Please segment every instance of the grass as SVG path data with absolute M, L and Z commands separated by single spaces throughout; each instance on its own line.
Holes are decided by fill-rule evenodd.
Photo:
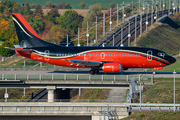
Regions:
M 34 3 L 37 4 L 37 3 L 43 5 L 41 6 L 45 6 L 47 1 L 51 1 L 53 3 L 60 4 L 61 2 L 68 3 L 75 9 L 81 9 L 79 4 L 83 1 L 83 3 L 84 1 L 86 5 L 85 9 L 86 9 L 91 5 L 93 5 L 97 3 L 101 3 L 102 4 L 104 8 L 109 9 L 109 5 L 112 1 L 113 2 L 117 5 L 117 4 L 121 4 L 123 3 L 123 0 L 119 1 L 120 0 L 112 0 L 114 1 L 110 0 L 102 0 L 104 1 L 100 0 L 65 0 L 67 1 L 63 0 L 37 0 L 39 1 L 35 0 L 29 0 L 29 3 L 30 5 Z M 14 1 L 20 4 L 24 4 L 25 2 L 24 0 L 12 0 Z M 127 0 L 125 2 L 124 0 L 125 4 L 131 3 L 129 2 L 132 2 L 132 0 Z M 133 0 L 135 2 L 139 1 L 137 0 Z M 13 1 L 11 0 L 9 0 L 11 1 Z
M 71 92 L 71 94 L 72 98 L 70 99 L 89 99 L 93 101 L 93 100 L 100 99 L 102 100 L 107 98 L 108 92 L 109 94 L 110 89 L 81 89 L 81 96 L 79 97 L 78 93 L 78 89 L 73 89 Z
M 163 82 L 157 83 L 153 85 L 149 86 L 149 89 L 144 91 L 143 90 L 142 97 L 142 103 L 173 103 L 174 95 L 173 97 L 174 89 L 173 77 L 172 80 L 167 80 Z M 176 81 L 175 94 L 175 99 L 177 104 L 179 104 L 180 102 L 180 81 L 178 81 L 180 80 Z
M 122 119 L 123 120 L 179 120 L 180 112 L 156 112 L 150 111 L 152 112 L 134 112 L 126 118 Z
M 172 64 L 165 67 L 161 70 L 156 70 L 158 71 L 169 72 L 173 72 L 175 70 L 177 72 L 179 72 L 180 70 L 180 58 L 177 58 L 175 63 Z
M 26 88 L 26 96 L 22 96 L 24 95 L 24 91 L 23 90 L 25 89 L 21 88 L 8 88 L 7 90 L 9 97 L 8 99 L 22 99 L 20 100 L 25 99 L 26 99 L 31 97 L 32 93 L 36 93 L 40 90 L 38 89 L 30 89 Z M 0 99 L 4 99 L 4 97 L 5 89 L 3 88 L 1 89 L 0 90 Z
M 149 27 L 149 31 L 148 32 L 144 32 L 142 36 L 137 39 L 137 43 L 136 44 L 137 46 L 148 47 L 159 49 L 166 52 L 167 54 L 172 55 L 178 54 L 180 50 L 180 39 L 179 41 L 180 35 L 180 31 L 177 30 L 173 28 L 167 24 L 159 23 L 155 23 L 153 26 Z

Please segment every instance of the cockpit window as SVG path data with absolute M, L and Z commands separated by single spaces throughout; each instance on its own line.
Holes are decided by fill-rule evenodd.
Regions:
M 165 53 L 158 53 L 158 56 L 163 57 L 165 56 Z

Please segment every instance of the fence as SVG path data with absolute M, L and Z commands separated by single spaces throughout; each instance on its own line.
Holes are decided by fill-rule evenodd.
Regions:
M 146 104 L 146 103 L 141 104 L 137 103 L 132 103 L 130 104 L 124 103 L 124 105 L 129 106 L 129 108 L 128 106 L 129 111 L 180 111 L 180 104 L 156 104 L 150 103 Z
M 62 80 L 64 81 L 68 80 L 81 81 L 132 81 L 130 80 L 134 77 L 136 81 L 153 81 L 153 75 L 149 76 L 132 75 L 80 75 L 68 74 L 60 75 L 54 74 L 50 75 L 36 74 L 31 75 L 27 74 L 0 74 L 0 80 Z

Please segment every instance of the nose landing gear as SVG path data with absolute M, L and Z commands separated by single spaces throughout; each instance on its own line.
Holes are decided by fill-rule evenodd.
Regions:
M 99 73 L 99 69 L 91 69 L 90 72 L 90 74 L 98 74 Z

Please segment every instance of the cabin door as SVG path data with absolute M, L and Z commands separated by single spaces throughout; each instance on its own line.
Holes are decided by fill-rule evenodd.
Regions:
M 147 61 L 152 61 L 152 51 L 150 50 L 148 51 L 147 52 Z
M 45 50 L 44 54 L 45 52 L 45 61 L 49 61 L 49 50 Z

